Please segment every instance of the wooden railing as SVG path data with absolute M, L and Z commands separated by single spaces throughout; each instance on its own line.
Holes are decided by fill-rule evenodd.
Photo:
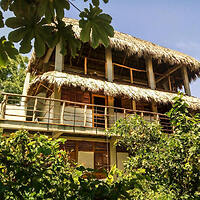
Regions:
M 50 98 L 39 97 L 33 96 L 26 96 L 6 93 L 2 93 L 3 99 L 0 104 L 1 112 L 0 119 L 4 120 L 25 121 L 32 122 L 53 124 L 78 127 L 94 128 L 107 129 L 111 127 L 115 122 L 121 118 L 125 118 L 132 115 L 138 114 L 146 120 L 151 122 L 156 121 L 160 123 L 166 133 L 173 131 L 167 116 L 163 114 L 145 111 L 134 110 L 121 108 L 117 107 L 96 105 L 92 104 L 87 104 L 76 102 L 61 100 Z

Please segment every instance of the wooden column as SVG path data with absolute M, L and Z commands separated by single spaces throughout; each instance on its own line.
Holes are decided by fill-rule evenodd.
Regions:
M 64 56 L 60 53 L 61 49 L 61 42 L 59 42 L 56 47 L 55 58 L 55 71 L 62 72 L 62 71 L 64 68 Z M 54 115 L 54 118 L 60 118 L 60 113 L 61 109 L 60 102 L 54 102 L 54 107 L 53 111 Z M 56 99 L 61 99 L 61 88 L 58 88 L 55 84 L 54 86 L 54 91 L 53 98 Z M 61 121 L 59 120 L 55 120 L 54 119 L 55 123 L 59 123 Z
M 30 72 L 26 72 L 26 75 L 23 88 L 23 92 L 22 95 L 26 96 L 27 95 L 29 86 L 30 80 L 31 75 Z
M 156 89 L 156 85 L 154 73 L 153 71 L 152 58 L 148 57 L 150 58 L 146 58 L 145 60 L 147 72 L 148 82 L 149 87 L 152 89 Z
M 132 109 L 135 110 L 136 110 L 136 101 L 134 100 L 132 100 Z
M 182 69 L 183 78 L 184 86 L 185 93 L 190 96 L 191 96 L 191 92 L 189 84 L 189 80 L 188 76 L 187 67 L 185 66 L 183 66 Z
M 148 81 L 148 85 L 151 89 L 155 90 L 156 89 L 156 85 L 155 76 L 153 70 L 152 58 L 148 57 L 150 58 L 146 58 L 145 60 L 147 73 Z M 152 101 L 152 110 L 153 112 L 157 112 L 157 107 L 156 102 Z
M 112 137 L 110 140 L 110 165 L 111 167 L 116 164 L 117 166 L 117 158 L 116 160 L 117 156 L 116 147 L 114 144 L 116 140 L 116 138 Z
M 26 74 L 25 80 L 24 83 L 22 95 L 25 96 L 27 96 L 28 92 L 29 86 L 30 81 L 31 73 L 27 71 Z M 23 111 L 23 115 L 26 116 L 27 101 L 27 98 L 26 97 L 22 97 L 21 100 L 21 104 Z M 24 117 L 24 121 L 26 121 L 26 117 Z
M 106 70 L 105 68 L 106 76 L 107 80 L 111 82 L 114 80 L 114 71 L 112 61 L 112 52 L 111 47 L 107 47 L 109 48 L 105 48 L 105 53 L 106 65 L 105 63 Z
M 55 71 L 62 72 L 62 71 L 64 68 L 64 56 L 60 53 L 61 49 L 61 42 L 60 42 L 56 45 L 56 49 L 55 62 Z
M 115 122 L 114 109 L 113 108 L 109 108 L 108 111 L 108 127 L 111 127 Z M 114 106 L 114 97 L 108 96 L 108 106 Z

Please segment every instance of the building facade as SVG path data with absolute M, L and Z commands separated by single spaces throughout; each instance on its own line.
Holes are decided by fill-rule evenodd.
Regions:
M 200 99 L 191 96 L 189 83 L 200 75 L 200 63 L 193 58 L 185 54 L 156 45 L 150 42 L 146 41 L 115 31 L 114 37 L 110 39 L 110 47 L 106 48 L 100 46 L 96 49 L 92 49 L 89 43 L 82 44 L 81 48 L 76 57 L 72 57 L 69 52 L 65 57 L 60 52 L 61 48 L 59 43 L 54 49 L 48 49 L 44 57 L 38 59 L 33 55 L 29 63 L 27 74 L 24 86 L 23 95 L 7 94 L 2 94 L 4 98 L 1 104 L 1 111 L 0 126 L 6 134 L 14 130 L 25 129 L 31 132 L 40 132 L 54 138 L 63 137 L 67 139 L 67 143 L 61 147 L 70 153 L 70 158 L 79 164 L 83 164 L 87 167 L 98 169 L 109 169 L 111 165 L 116 164 L 118 168 L 123 168 L 122 161 L 126 159 L 128 153 L 122 149 L 114 146 L 116 137 L 109 137 L 105 134 L 105 130 L 109 129 L 118 119 L 137 114 L 141 116 L 146 120 L 151 122 L 156 121 L 160 123 L 164 132 L 171 133 L 172 128 L 168 118 L 165 114 L 171 107 L 174 98 L 179 90 L 184 90 L 185 94 L 184 99 L 188 104 L 192 112 L 199 112 L 200 108 Z M 78 21 L 66 18 L 65 22 L 72 25 L 78 39 L 80 32 L 78 25 Z M 32 81 L 29 80 L 33 77 Z

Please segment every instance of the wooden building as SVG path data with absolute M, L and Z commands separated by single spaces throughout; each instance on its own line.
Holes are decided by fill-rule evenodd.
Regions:
M 174 98 L 179 90 L 184 90 L 185 94 L 184 98 L 193 112 L 198 112 L 200 109 L 200 99 L 191 96 L 189 83 L 193 80 L 200 76 L 200 62 L 191 57 L 176 51 L 156 45 L 150 42 L 139 39 L 126 34 L 115 31 L 114 37 L 110 39 L 110 47 L 105 49 L 102 45 L 93 50 L 89 43 L 82 44 L 81 48 L 76 57 L 74 58 L 69 54 L 63 56 L 60 52 L 60 43 L 53 49 L 48 49 L 44 57 L 39 59 L 33 55 L 30 61 L 26 79 L 25 82 L 23 95 L 7 94 L 3 94 L 4 99 L 1 103 L 1 109 L 0 128 L 4 128 L 4 132 L 10 132 L 11 130 L 26 129 L 32 132 L 38 131 L 53 137 L 53 138 L 64 137 L 68 139 L 63 148 L 70 152 L 70 158 L 91 168 L 102 169 L 109 169 L 110 165 L 115 164 L 122 169 L 122 162 L 128 154 L 121 149 L 113 146 L 116 137 L 109 137 L 105 134 L 105 130 L 112 126 L 116 120 L 132 115 L 137 114 L 141 115 L 145 120 L 152 121 L 157 120 L 163 128 L 163 131 L 168 132 L 172 131 L 168 118 L 165 114 L 171 107 Z M 63 20 L 68 24 L 72 24 L 77 38 L 79 37 L 80 31 L 77 20 L 67 18 Z M 30 83 L 30 76 L 34 77 Z

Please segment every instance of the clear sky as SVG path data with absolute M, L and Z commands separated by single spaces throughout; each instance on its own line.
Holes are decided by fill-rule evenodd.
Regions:
M 108 4 L 101 4 L 105 12 L 111 15 L 113 19 L 112 24 L 116 30 L 129 34 L 142 39 L 147 40 L 165 47 L 180 51 L 200 60 L 200 1 L 198 0 L 110 0 Z M 200 97 L 200 79 L 196 80 L 198 81 L 192 82 L 191 87 L 193 97 L 194 96 Z M 76 9 L 72 8 L 69 12 L 66 13 L 66 17 L 78 18 L 79 13 Z M 85 3 L 83 3 L 83 0 L 71 0 L 76 6 L 83 10 Z M 5 32 L 1 32 L 0 36 L 6 33 Z
M 108 4 L 101 4 L 105 12 L 111 15 L 113 19 L 112 24 L 117 31 L 123 32 L 142 39 L 147 40 L 165 47 L 180 51 L 200 60 L 200 0 L 110 0 Z M 195 96 L 200 97 L 200 79 L 191 84 L 192 95 Z M 76 9 L 72 9 L 70 13 L 67 13 L 66 17 L 78 18 L 79 13 Z M 73 3 L 82 10 L 84 8 L 84 4 L 79 0 L 74 0 Z

